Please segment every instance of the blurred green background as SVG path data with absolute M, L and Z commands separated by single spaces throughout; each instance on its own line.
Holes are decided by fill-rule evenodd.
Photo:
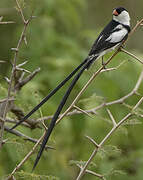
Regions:
M 41 1 L 35 0 L 20 0 L 26 19 L 32 14 L 37 17 L 31 22 L 27 32 L 27 39 L 28 45 L 22 45 L 18 58 L 18 64 L 28 59 L 28 63 L 23 67 L 32 72 L 40 66 L 41 70 L 36 77 L 25 86 L 17 96 L 16 103 L 25 113 L 29 111 L 62 80 L 86 57 L 92 44 L 104 26 L 111 20 L 113 7 L 124 6 L 129 11 L 131 18 L 131 26 L 133 27 L 137 21 L 143 18 L 142 8 L 143 4 L 142 0 L 121 0 L 119 1 L 113 0 L 45 0 Z M 64 118 L 60 124 L 56 127 L 49 142 L 50 145 L 56 148 L 56 150 L 50 150 L 44 153 L 40 162 L 34 173 L 40 176 L 30 174 L 36 155 L 36 153 L 28 160 L 16 175 L 16 179 L 59 179 L 64 180 L 75 179 L 79 171 L 75 164 L 78 161 L 86 161 L 89 157 L 94 147 L 83 137 L 88 134 L 98 142 L 102 140 L 111 128 L 110 118 L 104 108 L 99 111 L 97 116 L 90 117 L 83 115 L 75 115 L 70 117 Z M 142 138 L 143 131 L 142 118 L 133 117 L 129 120 L 136 120 L 136 124 L 123 126 L 118 130 L 115 133 L 106 144 L 102 150 L 97 154 L 90 168 L 98 173 L 105 174 L 108 180 L 139 180 L 143 179 L 143 147 Z M 82 96 L 78 104 L 82 108 L 87 109 L 94 108 L 105 100 L 110 101 L 117 99 L 127 94 L 133 89 L 142 69 L 142 65 L 127 55 L 119 53 L 108 67 L 115 67 L 125 60 L 125 63 L 118 70 L 100 74 L 87 90 Z M 13 57 L 12 47 L 16 47 L 23 25 L 19 14 L 16 9 L 16 3 L 12 0 L 0 0 L 0 16 L 4 16 L 4 21 L 15 21 L 16 24 L 0 25 L 0 60 L 4 60 L 8 62 L 0 65 L 0 98 L 6 96 L 7 90 L 7 85 L 4 80 L 4 76 L 10 76 L 10 62 Z M 11 134 L 5 133 L 5 137 L 9 141 L 5 144 L 0 152 L 0 179 L 4 179 L 23 158 L 25 154 L 29 152 L 33 144 L 20 139 Z M 143 57 L 143 35 L 142 28 L 139 28 L 129 40 L 125 48 L 139 57 Z M 68 85 L 66 85 L 47 103 L 41 109 L 43 116 L 52 115 L 55 111 Z M 97 61 L 88 72 L 85 72 L 77 84 L 68 100 L 66 107 L 71 103 L 76 95 L 88 79 L 101 63 L 101 61 Z M 118 122 L 129 112 L 128 108 L 122 105 L 114 105 L 109 108 Z M 38 129 L 31 130 L 27 128 L 19 128 L 19 130 L 28 135 L 34 138 L 39 138 L 43 131 Z M 139 97 L 134 96 L 125 102 L 132 106 L 138 101 Z M 92 180 L 99 179 L 91 175 L 84 175 L 83 180 Z M 40 118 L 40 112 L 37 112 L 31 117 Z M 138 91 L 142 94 L 143 84 Z M 105 55 L 105 59 L 111 54 Z M 12 114 L 8 116 L 14 118 Z

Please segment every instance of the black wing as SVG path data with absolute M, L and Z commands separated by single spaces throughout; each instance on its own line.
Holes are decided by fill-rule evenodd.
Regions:
M 117 44 L 120 42 L 112 43 L 108 41 L 105 40 L 114 32 L 122 30 L 118 28 L 116 28 L 119 24 L 119 23 L 113 20 L 104 28 L 104 29 L 100 34 L 94 43 L 89 54 L 89 56 L 95 55 L 100 53 L 101 52 L 105 50 L 113 47 Z

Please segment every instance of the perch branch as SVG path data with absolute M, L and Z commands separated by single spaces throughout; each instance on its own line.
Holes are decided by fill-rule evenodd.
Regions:
M 91 162 L 97 153 L 98 151 L 105 143 L 111 136 L 115 131 L 116 129 L 120 127 L 123 123 L 133 115 L 133 113 L 129 113 L 115 125 L 113 127 L 107 135 L 103 139 L 99 144 L 100 145 L 96 146 L 88 160 L 83 167 L 82 167 L 80 172 L 77 178 L 76 179 L 76 180 L 80 180 L 86 172 L 88 166 Z M 142 97 L 133 108 L 132 110 L 135 110 L 140 104 L 143 100 L 143 97 Z

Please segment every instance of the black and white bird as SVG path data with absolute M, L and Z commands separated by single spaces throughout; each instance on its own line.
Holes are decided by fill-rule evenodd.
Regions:
M 105 27 L 98 37 L 93 45 L 89 54 L 88 59 L 90 60 L 91 64 L 97 59 L 104 55 L 108 52 L 112 50 L 113 50 L 125 40 L 126 40 L 130 31 L 130 19 L 129 14 L 125 8 L 121 7 L 114 9 L 112 15 L 113 13 L 113 17 L 109 24 Z
M 47 96 L 35 107 L 20 121 L 13 127 L 10 129 L 14 129 L 16 127 L 28 118 L 37 110 L 51 97 L 70 79 L 71 79 L 78 70 L 81 69 L 76 76 L 75 76 L 66 92 L 61 101 L 52 119 L 47 131 L 45 135 L 41 146 L 34 164 L 33 169 L 35 168 L 40 158 L 48 140 L 54 127 L 55 127 L 56 120 L 57 120 L 62 109 L 66 102 L 66 101 L 70 94 L 74 86 L 84 71 L 85 70 L 89 68 L 94 61 L 98 59 L 104 55 L 108 52 L 116 48 L 116 47 L 121 45 L 124 40 L 126 40 L 130 31 L 130 17 L 128 12 L 125 8 L 121 7 L 120 7 L 113 9 L 113 17 L 111 21 L 109 23 L 103 30 L 98 37 L 94 43 L 89 53 L 87 58 L 65 79 Z

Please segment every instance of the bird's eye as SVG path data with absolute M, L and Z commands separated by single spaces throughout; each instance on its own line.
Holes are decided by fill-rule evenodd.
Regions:
M 116 10 L 118 14 L 118 15 L 122 13 L 122 11 L 128 11 L 126 9 L 122 7 L 118 7 L 117 9 L 116 7 Z
M 121 10 L 120 9 L 116 9 L 117 13 L 120 14 L 121 12 Z

